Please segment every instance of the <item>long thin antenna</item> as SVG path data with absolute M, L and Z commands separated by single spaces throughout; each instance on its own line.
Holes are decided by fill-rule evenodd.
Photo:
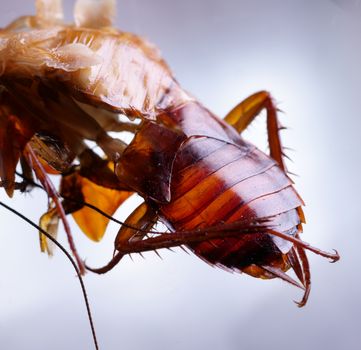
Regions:
M 64 247 L 55 239 L 48 233 L 29 219 L 23 215 L 19 212 L 0 201 L 0 205 L 10 211 L 35 228 L 43 234 L 57 246 L 66 256 L 73 266 L 75 270 L 80 283 L 83 296 L 86 306 L 87 313 L 92 333 L 92 335 L 95 347 L 96 350 L 99 350 L 96 334 L 88 298 L 84 282 L 81 275 L 78 267 L 74 260 Z

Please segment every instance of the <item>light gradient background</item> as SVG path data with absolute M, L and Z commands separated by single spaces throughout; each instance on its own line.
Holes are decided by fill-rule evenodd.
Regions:
M 163 262 L 151 252 L 142 257 L 125 258 L 116 269 L 105 276 L 89 275 L 85 277 L 101 349 L 212 349 L 216 350 L 257 349 L 298 350 L 323 348 L 358 350 L 361 343 L 361 285 L 360 280 L 361 254 L 360 156 L 361 48 L 361 1 L 357 0 L 232 0 L 119 0 L 117 26 L 123 29 L 141 34 L 159 46 L 182 85 L 219 116 L 223 116 L 239 101 L 257 90 L 266 89 L 271 92 L 285 113 L 281 115 L 283 123 L 292 129 L 282 134 L 284 143 L 297 151 L 288 153 L 295 163 L 289 163 L 290 170 L 298 174 L 296 186 L 307 204 L 305 210 L 308 222 L 302 239 L 324 249 L 338 248 L 343 260 L 332 265 L 322 258 L 309 253 L 312 272 L 312 292 L 306 308 L 298 309 L 292 300 L 301 298 L 301 292 L 280 281 L 264 281 L 212 268 L 200 260 L 177 249 L 175 253 L 161 251 Z M 84 305 L 78 283 L 70 264 L 59 252 L 50 260 L 39 252 L 37 232 L 9 213 L 0 208 L 0 349 L 92 349 L 92 341 Z M 75 240 L 81 254 L 89 264 L 97 266 L 107 261 L 112 253 L 112 243 L 117 230 L 116 225 L 111 225 L 106 239 L 100 244 L 91 243 L 74 227 Z M 46 197 L 39 190 L 7 200 L 1 189 L 0 198 L 35 220 L 46 210 Z M 33 1 L 1 1 L 0 24 L 4 25 L 17 16 L 34 13 Z M 266 133 L 263 119 L 252 125 L 248 138 L 257 144 L 265 144 Z M 117 216 L 124 219 L 136 203 L 129 203 Z M 64 1 L 69 21 L 73 1 Z M 66 242 L 61 230 L 61 242 Z

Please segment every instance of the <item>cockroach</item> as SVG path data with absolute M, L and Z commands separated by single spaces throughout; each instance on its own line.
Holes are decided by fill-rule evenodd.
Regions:
M 230 111 L 224 119 L 219 119 L 180 86 L 156 47 L 136 35 L 112 28 L 115 0 L 96 1 L 78 0 L 75 5 L 75 25 L 65 25 L 60 0 L 36 0 L 36 16 L 21 17 L 0 31 L 0 183 L 11 198 L 15 190 L 25 190 L 37 182 L 49 195 L 49 210 L 40 219 L 41 250 L 52 253 L 47 237 L 55 238 L 59 220 L 63 221 L 73 255 L 82 274 L 87 269 L 96 273 L 105 273 L 115 266 L 124 255 L 180 246 L 187 248 L 207 263 L 263 279 L 280 278 L 304 290 L 304 295 L 298 306 L 304 306 L 310 293 L 310 270 L 305 249 L 335 261 L 339 260 L 339 254 L 322 251 L 300 240 L 302 225 L 305 221 L 302 209 L 303 202 L 287 173 L 280 136 L 281 129 L 274 100 L 268 92 L 260 91 L 247 98 Z M 122 223 L 115 241 L 115 255 L 106 266 L 96 269 L 87 267 L 77 253 L 66 218 L 70 213 L 88 238 L 98 241 L 103 237 L 108 223 L 117 208 L 129 197 L 137 192 L 145 201 Z M 264 153 L 241 136 L 262 110 L 266 111 L 269 154 Z M 61 175 L 61 183 L 59 191 L 52 184 L 49 174 Z M 164 223 L 169 232 L 158 232 L 153 229 L 158 222 Z M 123 138 L 125 132 L 132 134 L 133 139 L 128 145 Z M 291 268 L 299 281 L 285 273 Z

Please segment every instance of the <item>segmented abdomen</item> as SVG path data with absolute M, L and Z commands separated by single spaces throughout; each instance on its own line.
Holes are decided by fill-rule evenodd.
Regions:
M 240 139 L 238 145 L 214 138 L 199 136 L 195 136 L 188 139 L 178 151 L 173 167 L 171 185 L 171 202 L 161 207 L 162 214 L 175 230 L 192 230 L 246 219 L 271 217 L 269 225 L 275 230 L 293 235 L 297 233 L 300 219 L 296 208 L 302 205 L 302 201 L 292 186 L 292 182 L 278 166 L 276 162 L 253 146 Z M 256 233 L 234 238 L 216 239 L 189 246 L 198 256 L 210 263 L 233 269 L 242 270 L 253 264 L 258 265 L 269 265 L 288 252 L 291 246 L 288 242 L 275 238 L 263 233 Z

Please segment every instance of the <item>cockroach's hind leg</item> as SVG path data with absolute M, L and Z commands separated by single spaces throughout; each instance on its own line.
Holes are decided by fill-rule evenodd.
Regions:
M 311 277 L 310 268 L 307 256 L 303 248 L 296 245 L 287 253 L 287 257 L 290 264 L 295 273 L 298 278 L 302 283 L 304 287 L 304 294 L 301 301 L 294 301 L 299 307 L 303 307 L 307 302 L 311 289 Z M 299 234 L 295 237 L 299 238 Z
M 299 283 L 279 268 L 277 268 L 270 266 L 263 265 L 257 267 L 261 268 L 274 277 L 279 278 L 303 290 L 305 289 L 304 286 Z
M 297 277 L 301 282 L 305 287 L 305 285 L 304 272 L 303 272 L 299 257 L 298 257 L 294 247 L 292 247 L 290 251 L 287 254 L 287 258 L 289 263 L 291 267 L 295 273 Z
M 307 302 L 311 289 L 311 277 L 310 268 L 307 256 L 305 251 L 302 247 L 298 247 L 297 244 L 295 248 L 301 261 L 302 267 L 303 270 L 305 291 L 302 300 L 296 303 L 299 307 L 303 307 Z
M 162 260 L 164 259 L 162 257 L 157 250 L 155 249 L 154 251 L 157 256 Z M 183 247 L 183 249 L 186 253 L 186 249 L 185 251 Z
M 334 263 L 338 261 L 339 259 L 340 261 L 340 256 L 337 250 L 335 249 L 333 249 L 334 253 L 333 255 L 335 258 L 331 259 L 333 260 L 329 262 Z
M 265 91 L 260 91 L 247 98 L 231 110 L 224 119 L 227 123 L 234 127 L 237 132 L 242 133 L 259 114 L 264 108 L 267 112 L 267 125 L 268 141 L 270 149 L 270 156 L 275 160 L 276 160 L 280 167 L 286 172 L 286 167 L 284 161 L 285 153 L 282 146 L 280 136 L 279 134 L 280 130 L 285 129 L 279 124 L 277 113 L 278 109 L 275 104 L 269 92 Z
M 124 244 L 121 244 L 115 247 L 124 254 L 142 252 L 157 249 L 170 248 L 197 242 L 208 241 L 215 238 L 237 237 L 241 237 L 242 235 L 263 232 L 263 233 L 279 237 L 294 244 L 298 247 L 311 251 L 316 254 L 330 259 L 334 262 L 340 259 L 340 257 L 336 250 L 334 254 L 333 254 L 314 247 L 298 238 L 284 233 L 273 230 L 265 225 L 259 224 L 252 224 L 248 222 L 232 222 L 234 223 L 224 224 L 222 228 L 216 226 L 190 231 L 180 231 L 169 233 L 163 233 L 159 236 L 146 239 L 131 239 L 124 240 Z M 152 233 L 151 231 L 138 230 L 145 237 L 147 232 Z M 133 232 L 134 230 L 134 225 L 131 225 Z
M 294 243 L 297 247 L 301 247 L 304 249 L 311 251 L 316 254 L 324 257 L 330 259 L 332 263 L 336 262 L 340 259 L 340 255 L 338 253 L 336 249 L 333 253 L 326 252 L 318 248 L 314 247 L 308 243 L 301 240 L 301 239 L 276 231 L 272 230 L 268 230 L 267 233 L 281 238 L 287 241 Z

